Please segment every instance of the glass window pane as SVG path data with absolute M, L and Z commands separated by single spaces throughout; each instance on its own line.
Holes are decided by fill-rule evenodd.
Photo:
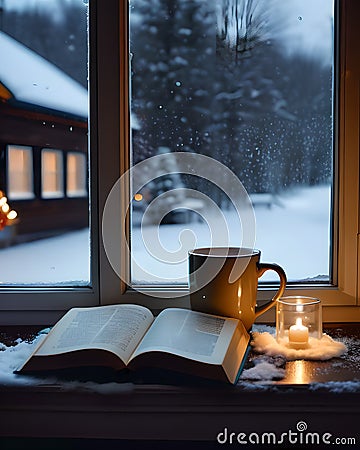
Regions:
M 227 0 L 206 2 L 195 0 L 131 0 L 130 10 L 132 157 L 134 168 L 141 162 L 148 161 L 133 184 L 131 243 L 133 284 L 187 283 L 187 250 L 192 247 L 228 245 L 243 246 L 244 219 L 230 202 L 237 192 L 223 192 L 219 187 L 226 178 L 226 172 L 215 169 L 210 175 L 203 164 L 198 173 L 191 173 L 191 163 L 186 167 L 172 155 L 177 152 L 208 156 L 229 168 L 241 182 L 251 199 L 256 219 L 256 238 L 254 245 L 262 251 L 262 260 L 283 265 L 290 281 L 331 282 L 331 217 L 333 181 L 333 153 L 334 55 L 334 0 L 287 0 Z M 169 154 L 167 159 L 149 160 L 151 156 Z M 272 281 L 271 275 L 260 280 Z M 227 227 L 222 228 L 224 217 Z
M 86 159 L 85 155 L 78 153 L 70 153 L 70 151 L 67 155 L 67 196 L 72 197 L 83 196 L 87 194 L 86 187 Z
M 8 195 L 9 199 L 28 199 L 34 197 L 33 182 L 33 156 L 31 147 L 17 146 L 9 145 L 7 148 L 7 162 L 8 166 L 7 170 L 8 186 Z
M 88 179 L 88 113 L 88 2 L 81 0 L 62 1 L 54 0 L 34 0 L 30 2 L 18 0 L 0 2 L 0 190 L 8 200 L 9 208 L 17 212 L 17 217 L 0 232 L 0 285 L 5 286 L 35 286 L 74 287 L 91 285 L 90 272 L 90 247 Z M 66 169 L 72 154 L 82 155 L 75 156 L 76 162 L 69 162 L 70 171 L 68 183 Z M 64 190 L 69 190 L 69 197 Z
M 62 152 L 55 150 L 42 150 L 42 162 L 41 166 L 42 172 L 42 198 L 57 198 L 63 196 L 63 161 Z

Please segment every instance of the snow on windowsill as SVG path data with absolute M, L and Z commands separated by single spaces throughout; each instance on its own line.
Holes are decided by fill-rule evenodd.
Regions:
M 47 386 L 52 385 L 63 391 L 91 391 L 103 394 L 128 393 L 135 387 L 131 383 L 118 383 L 114 382 L 104 383 L 99 383 L 88 381 L 77 381 L 59 380 L 56 376 L 43 378 L 34 377 L 27 375 L 20 375 L 14 373 L 27 359 L 46 336 L 49 330 L 47 329 L 41 332 L 30 342 L 18 338 L 15 342 L 15 346 L 10 346 L 0 343 L 0 385 L 12 387 L 13 386 Z
M 59 379 L 55 376 L 43 378 L 14 374 L 14 371 L 18 369 L 45 337 L 49 329 L 47 329 L 41 332 L 30 342 L 18 338 L 13 346 L 8 346 L 0 342 L 0 386 L 46 386 L 53 385 L 62 391 L 87 391 L 105 394 L 128 393 L 136 387 L 131 383 L 119 383 L 115 382 L 101 383 L 90 381 L 71 381 Z M 262 390 L 266 389 L 277 390 L 279 386 L 274 386 L 273 380 L 280 380 L 286 375 L 285 366 L 287 357 L 277 352 L 276 341 L 274 337 L 275 331 L 274 327 L 259 325 L 254 325 L 252 344 L 254 351 L 262 351 L 253 360 L 254 367 L 248 368 L 243 371 L 237 386 L 245 390 Z M 312 391 L 324 389 L 333 393 L 360 392 L 360 379 L 342 382 L 310 383 L 308 389 Z M 344 355 L 347 348 L 355 348 L 359 342 L 353 338 L 347 338 L 340 342 L 327 337 L 324 342 L 324 347 L 328 352 L 326 357 L 331 358 L 329 351 L 329 342 L 334 343 L 333 349 L 337 349 L 338 355 Z M 348 355 L 350 359 L 356 358 L 355 364 L 359 363 L 360 357 L 356 352 L 355 356 Z M 308 353 L 310 358 L 314 359 L 314 353 Z M 298 359 L 302 359 L 304 355 L 299 353 Z M 289 354 L 290 360 L 293 355 Z
M 253 367 L 244 370 L 240 378 L 238 385 L 247 390 L 254 390 L 275 389 L 279 388 L 273 382 L 284 378 L 286 374 L 285 366 L 286 361 L 301 360 L 325 361 L 334 358 L 339 358 L 333 362 L 332 367 L 338 367 L 340 371 L 346 362 L 358 366 L 360 363 L 360 356 L 358 352 L 359 339 L 351 337 L 342 338 L 336 341 L 325 333 L 320 341 L 312 341 L 307 349 L 296 350 L 280 344 L 276 341 L 275 334 L 275 327 L 264 325 L 254 325 L 252 333 L 252 339 L 251 343 L 255 356 L 252 361 Z M 315 382 L 309 383 L 308 387 L 310 391 L 323 390 L 339 394 L 347 392 L 360 392 L 360 380 L 339 381 Z
M 290 347 L 284 342 L 278 342 L 273 334 L 266 332 L 255 332 L 252 334 L 253 338 L 252 345 L 255 351 L 270 356 L 281 356 L 289 360 L 305 359 L 308 360 L 320 360 L 322 361 L 341 356 L 346 352 L 347 348 L 344 343 L 333 340 L 331 337 L 324 333 L 321 339 L 310 338 L 306 349 L 295 349 Z

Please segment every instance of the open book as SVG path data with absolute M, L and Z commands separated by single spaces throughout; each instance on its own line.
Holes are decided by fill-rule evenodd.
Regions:
M 235 384 L 241 371 L 247 352 L 249 341 L 249 335 L 239 320 L 206 314 L 185 309 L 174 308 L 164 309 L 155 319 L 150 310 L 142 306 L 127 304 L 85 308 L 74 308 L 68 311 L 57 323 L 28 359 L 16 372 L 43 371 L 90 366 L 110 367 L 114 369 L 160 368 L 212 379 L 226 381 Z

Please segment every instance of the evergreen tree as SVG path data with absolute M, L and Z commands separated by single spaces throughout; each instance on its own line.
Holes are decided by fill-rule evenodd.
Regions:
M 190 0 L 186 1 L 170 0 L 135 0 L 131 7 L 132 21 L 131 28 L 132 75 L 133 109 L 139 120 L 141 129 L 138 133 L 145 138 L 153 148 L 164 146 L 173 151 L 203 151 L 207 144 L 206 133 L 206 126 L 210 121 L 207 105 L 213 89 L 212 78 L 209 74 L 215 49 L 214 33 L 212 12 L 207 3 Z M 134 151 L 137 159 L 141 159 L 141 148 L 135 146 Z

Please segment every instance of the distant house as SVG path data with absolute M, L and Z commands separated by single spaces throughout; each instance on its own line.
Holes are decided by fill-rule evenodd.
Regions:
M 17 226 L 17 240 L 31 239 L 69 229 L 84 227 L 88 225 L 88 178 L 87 174 L 88 160 L 88 94 L 86 89 L 51 63 L 4 33 L 0 33 L 0 189 L 5 192 L 12 206 L 19 213 L 19 222 Z

